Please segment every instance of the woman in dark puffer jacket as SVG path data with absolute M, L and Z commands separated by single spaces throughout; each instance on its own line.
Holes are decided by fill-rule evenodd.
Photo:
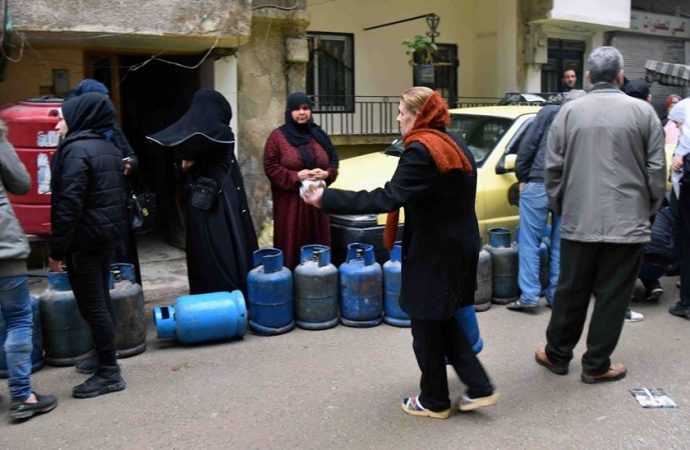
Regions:
M 88 398 L 125 389 L 125 384 L 115 358 L 115 331 L 112 313 L 107 305 L 109 301 L 109 272 L 114 256 L 114 250 L 126 234 L 127 223 L 126 204 L 126 190 L 120 150 L 106 139 L 105 133 L 114 126 L 115 109 L 107 97 L 98 93 L 89 93 L 65 101 L 62 107 L 61 117 L 56 128 L 64 139 L 58 148 L 51 164 L 52 176 L 51 186 L 52 190 L 51 228 L 49 267 L 54 271 L 61 271 L 66 264 L 70 282 L 82 315 L 90 327 L 98 359 L 98 368 L 95 375 L 73 389 L 73 397 Z

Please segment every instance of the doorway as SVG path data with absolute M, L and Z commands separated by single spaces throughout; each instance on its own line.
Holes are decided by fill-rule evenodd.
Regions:
M 101 81 L 110 89 L 112 99 L 118 112 L 118 118 L 124 133 L 138 158 L 139 176 L 134 176 L 131 181 L 135 191 L 149 190 L 156 193 L 158 207 L 154 232 L 170 244 L 183 248 L 184 244 L 184 230 L 177 178 L 175 171 L 173 151 L 148 142 L 146 136 L 161 130 L 179 119 L 188 108 L 194 93 L 200 88 L 201 81 L 200 69 L 188 69 L 180 66 L 194 66 L 199 62 L 199 56 L 166 56 L 165 60 L 177 64 L 171 64 L 137 55 L 116 55 L 86 54 L 85 76 Z
M 147 141 L 146 136 L 161 130 L 173 123 L 185 113 L 195 92 L 200 88 L 200 69 L 189 69 L 155 60 L 141 66 L 149 58 L 140 56 L 120 56 L 119 86 L 123 130 L 137 154 L 141 177 L 137 179 L 142 186 L 136 186 L 140 189 L 150 189 L 156 193 L 158 202 L 158 212 L 156 220 L 156 232 L 165 237 L 168 243 L 180 247 L 184 247 L 184 233 L 179 186 L 175 169 L 173 151 Z M 164 59 L 189 67 L 197 64 L 199 56 L 168 56 Z M 137 70 L 131 70 L 133 67 L 142 67 Z
M 457 73 L 459 65 L 458 52 L 458 47 L 454 44 L 437 44 L 438 49 L 434 57 L 434 62 L 431 66 L 422 65 L 423 59 L 423 55 L 417 51 L 413 56 L 414 60 L 417 65 L 415 69 L 421 68 L 421 70 L 413 70 L 413 86 L 426 86 L 438 91 L 448 102 L 450 108 L 455 108 L 457 104 L 458 91 L 457 90 Z
M 564 69 L 574 69 L 578 79 L 574 89 L 582 89 L 583 81 L 583 63 L 585 48 L 585 42 L 581 41 L 558 39 L 548 39 L 548 62 L 542 66 L 541 77 L 541 92 L 561 92 L 565 90 L 561 80 Z

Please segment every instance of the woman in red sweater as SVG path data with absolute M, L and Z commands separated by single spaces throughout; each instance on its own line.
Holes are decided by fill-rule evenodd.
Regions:
M 273 202 L 274 236 L 274 246 L 282 250 L 284 254 L 285 266 L 292 269 L 299 264 L 300 247 L 309 244 L 321 244 L 331 246 L 330 219 L 317 208 L 306 204 L 300 197 L 299 190 L 303 180 L 322 180 L 328 185 L 335 181 L 338 171 L 338 156 L 327 134 L 313 121 L 310 100 L 306 94 L 297 92 L 288 96 L 285 114 L 285 124 L 273 130 L 267 140 L 264 156 L 264 169 L 271 183 Z

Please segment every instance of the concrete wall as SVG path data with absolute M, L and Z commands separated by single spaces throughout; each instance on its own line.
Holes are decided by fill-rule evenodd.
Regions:
M 631 0 L 554 0 L 552 9 L 549 15 L 549 19 L 585 23 L 618 28 L 628 28 L 630 24 L 630 20 Z
M 512 69 L 517 63 L 516 27 L 517 21 L 517 0 L 449 0 L 422 2 L 406 0 L 351 0 L 346 3 L 309 0 L 306 7 L 311 16 L 310 31 L 354 33 L 355 55 L 355 95 L 388 96 L 397 96 L 412 84 L 412 70 L 401 41 L 418 34 L 422 35 L 429 30 L 424 18 L 365 32 L 364 28 L 428 13 L 436 13 L 440 18 L 438 43 L 458 44 L 460 64 L 458 72 L 458 87 L 460 96 L 500 96 L 507 90 L 514 90 L 517 86 L 516 72 Z
M 272 240 L 272 206 L 270 184 L 263 170 L 263 156 L 266 139 L 273 129 L 283 124 L 286 98 L 291 92 L 304 89 L 304 62 L 289 63 L 286 59 L 286 38 L 296 38 L 303 37 L 308 21 L 308 16 L 304 11 L 282 12 L 271 10 L 259 10 L 254 17 L 250 42 L 239 49 L 237 54 L 238 58 L 238 136 L 240 144 L 237 149 L 245 184 L 248 194 L 251 212 L 261 245 L 270 245 Z
M 58 3 L 50 0 L 8 0 L 13 20 L 13 30 L 24 32 L 48 32 L 111 33 L 127 35 L 173 36 L 196 37 L 219 36 L 223 39 L 222 46 L 236 46 L 248 39 L 251 28 L 251 0 L 196 0 L 192 2 L 181 0 L 149 0 L 145 1 L 133 0 L 65 0 Z
M 613 0 L 604 2 L 597 0 L 520 0 L 520 12 L 521 18 L 518 23 L 518 32 L 523 42 L 519 47 L 519 88 L 524 91 L 537 92 L 541 91 L 541 64 L 535 63 L 534 59 L 526 58 L 530 51 L 528 47 L 534 45 L 535 40 L 530 38 L 530 33 L 537 33 L 542 37 L 541 41 L 546 45 L 548 39 L 560 39 L 580 41 L 585 43 L 584 70 L 587 70 L 586 63 L 588 54 L 595 48 L 605 44 L 604 33 L 608 30 L 613 30 L 630 27 L 631 0 Z M 547 48 L 541 48 L 545 59 Z M 587 80 L 583 80 L 584 88 L 588 87 Z

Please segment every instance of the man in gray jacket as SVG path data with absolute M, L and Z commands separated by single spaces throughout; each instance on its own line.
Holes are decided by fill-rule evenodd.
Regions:
M 660 206 L 663 199 L 666 173 L 663 133 L 654 109 L 647 103 L 625 95 L 619 88 L 623 82 L 623 59 L 619 51 L 612 47 L 598 47 L 589 56 L 587 77 L 594 87 L 587 95 L 564 105 L 554 119 L 548 137 L 546 154 L 545 183 L 552 211 L 562 214 L 561 239 L 561 272 L 554 299 L 552 314 L 546 333 L 547 345 L 538 349 L 535 356 L 537 362 L 557 374 L 566 374 L 586 319 L 590 296 L 594 293 L 595 303 L 587 339 L 587 352 L 583 355 L 581 380 L 589 384 L 622 379 L 628 373 L 624 365 L 611 363 L 610 357 L 618 342 L 628 304 L 639 270 L 645 244 L 650 241 L 650 218 Z
M 12 399 L 9 412 L 10 418 L 16 420 L 27 419 L 37 414 L 51 411 L 58 403 L 53 395 L 41 395 L 33 391 L 30 380 L 32 344 L 32 312 L 27 281 L 27 270 L 26 259 L 30 252 L 27 239 L 14 213 L 7 196 L 6 190 L 15 195 L 27 194 L 31 186 L 31 179 L 12 146 L 5 138 L 7 130 L 4 123 L 0 120 L 0 307 L 6 326 L 7 334 L 4 346 L 8 371 L 10 397 Z

